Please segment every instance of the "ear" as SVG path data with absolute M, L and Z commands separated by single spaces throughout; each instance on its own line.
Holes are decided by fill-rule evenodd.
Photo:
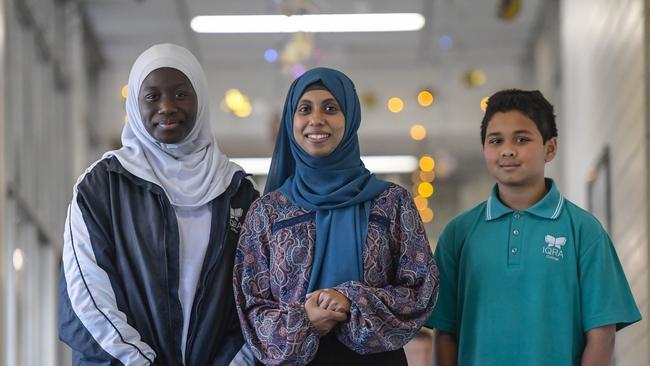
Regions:
M 545 151 L 545 155 L 544 159 L 547 163 L 552 161 L 555 157 L 557 153 L 558 142 L 557 137 L 553 137 L 547 141 L 544 145 Z

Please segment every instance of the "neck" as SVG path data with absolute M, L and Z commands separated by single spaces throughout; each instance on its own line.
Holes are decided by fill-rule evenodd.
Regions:
M 532 206 L 544 197 L 548 191 L 544 179 L 540 179 L 534 186 L 510 186 L 498 183 L 498 195 L 500 200 L 507 206 L 514 210 L 521 211 L 525 210 Z

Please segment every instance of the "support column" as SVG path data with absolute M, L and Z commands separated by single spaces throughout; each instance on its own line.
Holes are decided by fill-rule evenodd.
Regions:
M 4 151 L 6 146 L 4 129 L 6 112 L 5 107 L 5 78 L 6 68 L 5 59 L 6 37 L 6 0 L 0 0 L 0 334 L 3 334 L 6 322 L 5 315 L 5 300 L 3 296 L 7 278 L 6 273 L 7 269 L 5 265 L 6 260 L 4 256 L 6 242 L 4 233 L 5 219 L 5 213 L 4 213 L 7 191 L 5 173 L 5 159 L 8 153 Z M 0 355 L 5 355 L 7 351 L 3 340 L 0 340 Z M 5 361 L 4 357 L 0 357 L 0 366 L 5 366 Z

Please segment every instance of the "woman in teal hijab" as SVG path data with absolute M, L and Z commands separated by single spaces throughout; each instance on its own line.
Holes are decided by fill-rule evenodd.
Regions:
M 235 266 L 235 290 L 240 318 L 246 339 L 257 358 L 265 364 L 304 364 L 407 365 L 402 346 L 415 335 L 434 306 L 438 283 L 437 271 L 420 218 L 409 194 L 402 187 L 380 180 L 366 169 L 361 160 L 357 132 L 361 120 L 359 100 L 353 83 L 346 75 L 333 69 L 315 68 L 295 80 L 288 93 L 264 196 L 253 205 L 242 229 Z

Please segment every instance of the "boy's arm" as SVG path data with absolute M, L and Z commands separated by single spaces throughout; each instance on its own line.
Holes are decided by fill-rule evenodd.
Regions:
M 458 366 L 457 343 L 456 336 L 453 334 L 441 331 L 436 331 L 435 336 L 435 353 L 436 365 L 443 366 Z
M 616 325 L 614 324 L 604 326 L 595 328 L 594 328 L 586 332 L 586 345 L 582 357 L 581 366 L 610 366 L 611 364 L 615 340 Z

